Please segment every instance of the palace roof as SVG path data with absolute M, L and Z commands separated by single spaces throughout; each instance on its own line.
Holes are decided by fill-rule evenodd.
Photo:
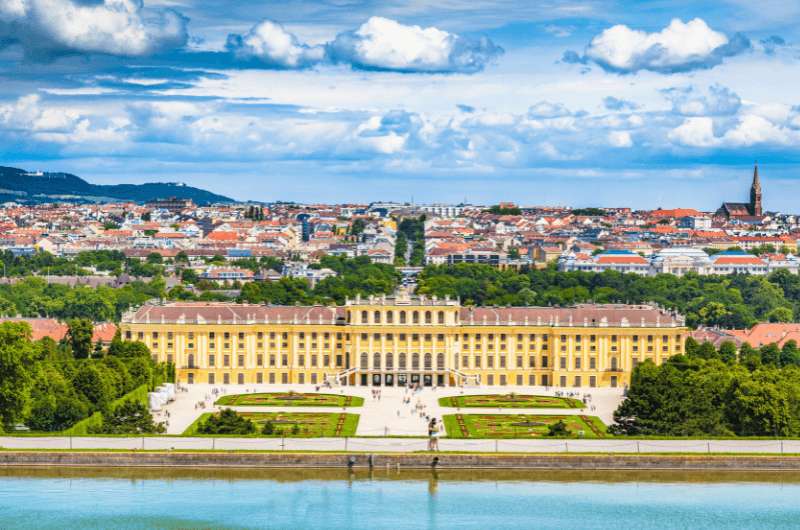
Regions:
M 683 318 L 677 314 L 649 305 L 603 304 L 580 304 L 572 307 L 459 307 L 459 317 L 461 326 L 503 326 L 516 325 L 574 327 L 677 327 L 685 325 Z M 268 305 L 189 302 L 176 302 L 165 304 L 149 304 L 125 315 L 122 322 L 133 324 L 323 324 L 330 325 L 343 322 L 345 315 L 345 306 L 272 306 Z M 417 305 L 401 306 L 388 304 L 384 306 L 400 310 L 415 310 Z

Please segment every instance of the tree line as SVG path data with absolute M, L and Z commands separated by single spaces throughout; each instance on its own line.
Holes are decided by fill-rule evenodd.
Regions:
M 107 286 L 92 287 L 88 286 L 70 286 L 61 284 L 47 283 L 45 279 L 38 277 L 25 277 L 16 283 L 10 284 L 0 284 L 0 316 L 49 317 L 65 320 L 75 318 L 83 318 L 95 321 L 117 321 L 126 310 L 133 306 L 141 305 L 149 299 L 164 297 L 166 292 L 164 278 L 158 277 L 148 282 L 135 281 L 118 288 Z
M 675 356 L 658 366 L 648 361 L 637 366 L 632 373 L 632 380 L 625 399 L 614 414 L 615 425 L 610 428 L 613 433 L 626 435 L 697 436 L 760 436 L 777 437 L 800 436 L 800 351 L 795 341 L 788 341 L 780 348 L 774 343 L 755 349 L 745 342 L 738 350 L 734 342 L 723 342 L 717 350 L 712 343 L 698 344 L 691 338 L 687 340 L 685 355 Z
M 76 320 L 70 322 L 68 334 L 63 341 L 57 342 L 47 336 L 35 341 L 31 339 L 31 327 L 25 322 L 0 322 L 0 430 L 10 431 L 21 423 L 34 431 L 58 432 L 68 429 L 98 411 L 103 417 L 103 424 L 95 428 L 95 432 L 107 432 L 116 425 L 116 433 L 121 431 L 120 425 L 128 425 L 131 429 L 124 432 L 157 432 L 162 429 L 153 423 L 146 404 L 139 402 L 114 406 L 114 401 L 144 385 L 150 389 L 170 377 L 170 367 L 153 362 L 147 347 L 143 343 L 124 341 L 118 335 L 107 348 L 91 342 L 91 321 Z
M 276 282 L 251 282 L 242 286 L 239 301 L 254 303 L 268 303 L 281 305 L 308 304 L 320 303 L 325 304 L 343 304 L 346 298 L 352 298 L 359 294 L 363 296 L 386 294 L 391 294 L 396 288 L 399 282 L 399 273 L 392 265 L 372 263 L 366 255 L 350 259 L 334 256 L 324 256 L 314 268 L 330 268 L 338 274 L 321 280 L 312 288 L 307 280 L 300 278 L 282 278 Z

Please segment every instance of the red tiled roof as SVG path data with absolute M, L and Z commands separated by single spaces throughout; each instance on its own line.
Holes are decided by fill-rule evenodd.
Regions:
M 719 257 L 714 260 L 714 264 L 729 265 L 739 265 L 748 264 L 759 265 L 763 265 L 764 263 L 760 258 L 750 255 L 752 256 L 725 256 Z
M 648 262 L 642 257 L 637 255 L 635 256 L 610 255 L 606 256 L 597 256 L 597 262 L 603 264 L 647 264 Z

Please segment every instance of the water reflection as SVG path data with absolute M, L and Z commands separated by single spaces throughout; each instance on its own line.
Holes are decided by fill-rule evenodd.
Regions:
M 692 471 L 670 470 L 594 470 L 590 471 L 539 469 L 437 469 L 363 468 L 206 468 L 135 468 L 129 467 L 109 468 L 87 467 L 40 467 L 8 466 L 0 468 L 0 478 L 126 479 L 134 482 L 141 480 L 212 480 L 227 481 L 270 480 L 280 482 L 315 481 L 346 481 L 351 485 L 360 481 L 427 480 L 430 494 L 435 495 L 441 482 L 504 482 L 508 481 L 541 482 L 585 482 L 622 483 L 626 482 L 665 483 L 683 482 L 692 483 L 718 483 L 731 482 L 800 484 L 800 471 L 722 471 L 712 470 Z

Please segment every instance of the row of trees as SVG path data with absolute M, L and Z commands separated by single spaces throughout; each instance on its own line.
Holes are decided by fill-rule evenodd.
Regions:
M 38 251 L 31 255 L 16 255 L 10 251 L 0 251 L 0 264 L 4 276 L 22 276 L 36 274 L 63 275 L 85 275 L 90 273 L 89 267 L 101 271 L 107 271 L 118 274 L 122 269 L 126 259 L 122 252 L 114 250 L 95 250 L 81 252 L 71 259 L 57 256 L 44 251 Z
M 76 318 L 83 318 L 95 321 L 109 321 L 118 320 L 123 312 L 132 306 L 140 305 L 149 299 L 164 297 L 166 293 L 164 279 L 159 276 L 148 282 L 135 281 L 121 288 L 81 286 L 71 287 L 67 285 L 47 283 L 42 277 L 27 277 L 14 284 L 0 284 L 0 316 L 52 317 L 64 320 Z
M 71 258 L 59 257 L 45 251 L 38 251 L 31 255 L 16 255 L 9 251 L 0 251 L 0 267 L 4 276 L 11 277 L 19 277 L 33 275 L 60 275 L 83 276 L 91 274 L 93 269 L 97 271 L 105 271 L 112 275 L 119 275 L 124 272 L 137 277 L 152 277 L 164 274 L 163 260 L 160 254 L 152 253 L 143 260 L 135 258 L 126 258 L 122 252 L 117 250 L 93 250 L 81 252 Z
M 402 265 L 405 265 L 405 256 L 408 246 L 408 241 L 412 241 L 412 249 L 408 261 L 408 265 L 413 266 L 420 266 L 424 265 L 425 255 L 425 241 L 424 228 L 426 215 L 415 218 L 404 218 L 398 225 L 398 238 L 402 238 Z M 396 255 L 400 244 L 396 242 Z
M 283 278 L 276 282 L 254 282 L 243 285 L 239 300 L 254 303 L 268 303 L 284 305 L 322 303 L 326 304 L 331 303 L 343 304 L 347 297 L 354 297 L 357 293 L 363 296 L 393 293 L 399 281 L 399 274 L 392 265 L 372 263 L 366 255 L 351 259 L 327 255 L 314 267 L 331 269 L 337 272 L 337 276 L 326 278 L 318 282 L 313 289 L 305 279 L 291 278 Z
M 700 325 L 739 328 L 749 327 L 759 321 L 787 322 L 795 320 L 800 313 L 800 277 L 785 270 L 779 270 L 767 276 L 740 275 L 722 276 L 699 276 L 692 273 L 682 277 L 667 274 L 644 276 L 608 271 L 602 273 L 580 272 L 560 272 L 551 267 L 546 269 L 502 270 L 487 265 L 460 264 L 451 266 L 429 266 L 421 273 L 417 293 L 430 295 L 460 297 L 463 303 L 479 305 L 546 305 L 559 306 L 592 301 L 599 303 L 621 302 L 626 303 L 656 302 L 665 307 L 676 309 L 686 316 L 688 325 L 695 327 Z
M 74 321 L 65 340 L 58 343 L 47 337 L 37 341 L 31 340 L 31 327 L 25 322 L 0 322 L 0 428 L 11 428 L 20 422 L 37 431 L 62 431 L 97 411 L 107 415 L 114 413 L 113 401 L 143 385 L 153 386 L 155 382 L 166 380 L 168 367 L 153 363 L 146 345 L 126 342 L 116 337 L 108 349 L 99 348 L 90 356 L 74 351 L 73 344 L 85 349 L 84 322 Z
M 635 368 L 626 398 L 614 415 L 616 425 L 611 427 L 613 433 L 628 435 L 700 436 L 800 436 L 800 352 L 795 341 L 789 341 L 780 349 L 775 343 L 756 349 L 745 343 L 739 350 L 733 342 L 724 342 L 717 350 L 712 343 L 698 344 L 690 339 L 686 345 L 686 355 L 673 357 L 660 366 L 647 361 Z

